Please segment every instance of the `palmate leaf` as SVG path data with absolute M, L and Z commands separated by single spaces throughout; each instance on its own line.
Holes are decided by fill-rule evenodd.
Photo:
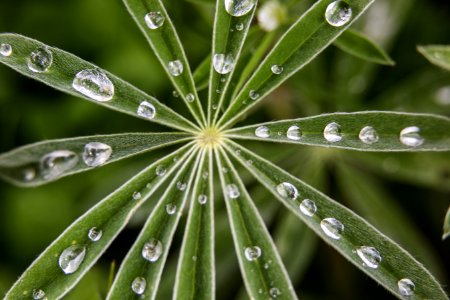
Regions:
M 15 184 L 25 186 L 37 186 L 73 174 L 90 170 L 95 167 L 100 166 L 152 150 L 189 140 L 189 135 L 184 133 L 127 133 L 123 134 L 101 135 L 45 141 L 21 147 L 0 155 L 0 177 Z M 59 166 L 55 172 L 55 164 Z
M 211 56 L 209 55 L 198 65 L 193 74 L 193 78 L 195 83 L 196 88 L 198 92 L 207 88 L 209 83 L 209 75 L 211 60 Z
M 103 106 L 137 117 L 184 131 L 194 132 L 198 127 L 154 98 L 146 94 L 130 84 L 90 63 L 62 50 L 44 44 L 38 41 L 16 34 L 0 34 L 0 44 L 9 44 L 13 49 L 9 56 L 0 55 L 0 62 L 25 75 L 42 82 L 54 88 L 72 95 L 83 98 Z M 82 75 L 84 86 L 84 93 L 78 92 L 74 87 L 77 74 L 84 71 Z M 141 103 L 149 103 L 145 106 L 144 113 L 138 114 Z M 39 71 L 32 71 L 29 66 L 34 61 L 34 69 Z M 95 77 L 95 83 L 86 79 Z M 88 91 L 95 90 L 95 94 Z M 47 69 L 45 67 L 51 62 Z
M 60 235 L 32 264 L 24 273 L 7 294 L 4 299 L 16 299 L 31 298 L 41 290 L 48 299 L 59 299 L 71 289 L 93 265 L 127 223 L 130 218 L 139 206 L 151 196 L 155 191 L 167 178 L 170 174 L 174 172 L 191 152 L 192 145 L 189 144 L 152 164 L 96 205 L 77 220 Z M 162 171 L 158 171 L 162 166 L 165 170 L 166 176 L 157 175 Z M 70 258 L 65 255 L 70 253 L 74 256 Z M 72 248 L 74 252 L 66 252 Z M 179 159 L 174 162 L 175 157 Z
M 376 112 L 337 113 L 325 114 L 311 117 L 265 123 L 233 129 L 226 131 L 226 136 L 237 139 L 256 140 L 328 147 L 349 149 L 363 151 L 450 151 L 450 118 L 436 115 L 389 112 Z
M 409 254 L 394 242 L 377 230 L 366 221 L 348 209 L 276 166 L 239 145 L 230 141 L 231 146 L 227 146 L 228 152 L 251 172 L 270 192 L 320 236 L 323 240 L 331 245 L 348 260 L 376 281 L 398 297 L 408 299 L 410 294 L 415 299 L 449 299 L 439 284 L 427 270 Z
M 431 63 L 449 71 L 450 71 L 450 46 L 446 45 L 431 45 L 427 46 L 419 46 L 417 47 L 418 51 L 428 59 Z

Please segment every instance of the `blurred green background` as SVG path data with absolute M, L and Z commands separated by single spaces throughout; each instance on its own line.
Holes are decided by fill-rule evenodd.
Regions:
M 450 44 L 450 3 L 446 1 L 414 0 L 379 0 L 355 26 L 385 47 L 396 62 L 396 67 L 380 67 L 349 56 L 332 46 L 275 92 L 244 122 L 254 122 L 305 116 L 334 111 L 389 110 L 437 113 L 450 116 L 450 74 L 430 65 L 414 48 L 419 44 Z M 446 285 L 450 284 L 450 240 L 441 241 L 442 222 L 450 201 L 450 157 L 449 153 L 393 154 L 380 154 L 251 143 L 247 145 L 359 213 L 402 245 L 429 268 Z M 185 110 L 172 95 L 172 87 L 138 29 L 120 1 L 94 0 L 17 0 L 13 2 L 2 0 L 0 4 L 0 32 L 19 33 L 71 52 L 108 70 L 178 110 Z M 91 172 L 66 178 L 43 187 L 28 189 L 18 188 L 0 181 L 0 295 L 4 294 L 35 257 L 75 219 L 160 154 L 154 153 L 114 164 Z M 0 153 L 22 145 L 43 140 L 84 135 L 161 130 L 162 128 L 63 94 L 20 75 L 2 65 L 0 69 Z M 244 172 L 244 177 L 273 234 L 301 297 L 307 299 L 391 299 L 390 295 L 315 236 L 272 199 L 267 199 L 267 193 Z M 166 1 L 193 69 L 210 53 L 213 6 L 177 0 Z M 108 285 L 109 270 L 113 260 L 119 265 L 152 205 L 142 210 L 85 279 L 64 299 L 103 299 Z M 221 199 L 217 199 L 217 277 L 218 299 L 242 298 L 242 284 Z M 171 288 L 177 252 L 170 256 L 159 299 L 168 299 Z M 289 17 L 292 21 L 312 2 L 303 1 L 284 1 L 289 7 Z M 175 246 L 181 245 L 182 230 L 177 235 Z M 247 44 L 249 51 L 255 48 Z

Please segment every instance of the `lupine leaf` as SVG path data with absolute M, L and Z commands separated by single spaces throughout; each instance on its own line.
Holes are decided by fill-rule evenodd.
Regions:
M 4 56 L 0 55 L 0 62 L 25 75 L 42 82 L 56 89 L 78 97 L 82 97 L 90 101 L 127 114 L 184 131 L 194 132 L 196 128 L 191 122 L 161 103 L 156 99 L 148 95 L 121 79 L 107 72 L 100 69 L 96 66 L 62 50 L 46 45 L 40 42 L 20 35 L 6 33 L 0 35 L 0 43 L 12 45 L 12 52 L 10 56 Z M 100 72 L 106 75 L 114 87 L 114 89 L 109 88 L 103 90 L 102 96 L 109 95 L 101 100 L 96 100 L 75 90 L 73 85 L 77 74 L 85 70 L 94 70 L 97 74 Z M 52 62 L 48 70 L 40 73 L 31 71 L 28 65 L 30 61 L 30 55 L 39 49 L 45 49 L 52 53 Z M 154 116 L 151 118 L 140 116 L 137 112 L 141 103 L 145 101 L 154 107 Z M 108 98 L 112 96 L 111 100 L 104 100 Z M 95 85 L 90 82 L 92 88 Z
M 248 109 L 256 104 L 265 96 L 286 80 L 315 57 L 332 42 L 369 7 L 373 0 L 353 0 L 348 2 L 352 11 L 352 17 L 345 25 L 338 27 L 332 26 L 326 22 L 325 12 L 330 2 L 329 0 L 319 0 L 303 15 L 299 19 L 283 36 L 268 55 L 243 88 L 223 115 L 218 124 L 222 127 L 228 128 L 238 120 Z M 277 67 L 278 72 L 272 72 L 273 67 Z
M 205 90 L 208 86 L 209 78 L 209 74 L 211 61 L 211 57 L 209 54 L 200 64 L 195 70 L 193 74 L 193 77 L 197 91 Z
M 425 56 L 425 58 L 429 60 L 432 63 L 440 67 L 449 71 L 450 71 L 450 46 L 446 45 L 430 45 L 428 46 L 418 46 L 417 48 L 420 53 Z
M 81 172 L 90 170 L 95 167 L 99 167 L 109 163 L 135 155 L 188 140 L 190 135 L 182 133 L 128 133 L 124 134 L 101 135 L 45 141 L 21 147 L 0 155 L 0 177 L 18 185 L 27 186 L 35 186 L 56 180 L 62 177 Z M 108 152 L 108 145 L 110 148 L 110 156 L 106 156 L 106 160 L 99 160 L 97 159 Z M 91 150 L 93 146 L 103 150 L 98 152 L 100 155 L 95 155 L 96 152 Z M 53 160 L 57 165 L 52 167 L 52 160 L 52 156 L 61 158 Z M 58 168 L 58 163 L 68 166 L 64 168 Z M 66 161 L 62 162 L 64 156 Z
M 183 47 L 170 18 L 161 0 L 123 0 L 128 10 L 145 36 L 150 45 L 175 87 L 199 125 L 202 126 L 206 123 L 205 116 L 198 97 L 193 77 Z M 170 66 L 171 62 L 179 62 L 182 66 L 182 71 L 175 75 L 170 70 Z M 149 17 L 152 19 L 148 14 L 152 14 L 154 20 L 152 25 L 149 24 Z
M 235 248 L 243 278 L 250 298 L 255 299 L 265 299 L 273 297 L 278 299 L 295 299 L 297 298 L 292 285 L 274 244 L 268 231 L 263 221 L 238 174 L 224 152 L 216 152 L 216 158 L 231 229 L 234 241 Z
M 77 220 L 58 237 L 33 263 L 24 273 L 8 293 L 5 299 L 15 299 L 32 298 L 33 291 L 42 290 L 48 299 L 59 299 L 71 289 L 93 265 L 127 223 L 130 218 L 139 206 L 150 197 L 169 175 L 175 171 L 190 152 L 191 144 L 182 148 L 152 164 L 96 205 Z M 70 246 L 77 246 L 85 251 L 78 268 L 72 268 L 71 272 L 65 274 L 70 267 L 65 271 L 59 266 L 62 253 Z M 167 176 L 158 176 L 156 171 L 159 166 L 165 166 Z M 91 239 L 88 234 L 92 228 L 96 228 L 97 234 Z M 180 158 L 175 163 L 174 158 Z M 101 230 L 101 235 L 98 234 Z
M 450 207 L 449 207 L 446 214 L 443 227 L 443 234 L 442 238 L 443 240 L 448 238 L 450 235 Z
M 200 159 L 204 155 L 198 155 L 198 150 L 196 149 L 189 159 L 184 164 L 179 170 L 171 182 L 153 210 L 136 241 L 129 251 L 120 268 L 109 293 L 106 299 L 155 299 L 158 289 L 162 273 L 169 251 L 173 236 L 180 219 L 193 182 L 195 171 Z M 136 283 L 135 279 L 141 279 L 140 286 Z M 144 256 L 145 248 L 148 248 L 148 253 Z M 144 287 L 142 281 L 146 282 Z
M 240 139 L 300 144 L 326 147 L 341 148 L 363 151 L 450 151 L 450 118 L 436 115 L 389 112 L 378 112 L 337 113 L 325 114 L 311 117 L 263 123 L 229 130 L 227 136 Z M 340 126 L 340 133 L 328 138 L 335 140 L 330 141 L 324 138 L 325 127 L 334 122 Z M 372 127 L 376 132 L 377 138 L 368 135 L 369 142 L 365 142 L 360 138 L 363 128 Z M 267 137 L 260 137 L 256 136 L 256 129 L 266 127 L 268 131 L 265 135 L 258 135 Z M 294 136 L 288 138 L 287 134 L 290 126 L 298 126 Z M 414 131 L 419 132 L 403 135 L 401 142 L 400 134 L 406 127 Z
M 236 143 L 230 142 L 232 146 L 229 152 L 240 162 L 281 202 L 311 228 L 326 242 L 332 246 L 348 260 L 376 281 L 398 297 L 407 299 L 406 295 L 402 295 L 399 288 L 402 279 L 410 279 L 415 286 L 413 292 L 413 299 L 448 299 L 445 293 L 432 275 L 417 261 L 413 257 L 394 242 L 388 238 L 363 219 L 350 210 L 266 160 L 249 151 Z M 240 154 L 236 155 L 235 150 L 240 150 Z

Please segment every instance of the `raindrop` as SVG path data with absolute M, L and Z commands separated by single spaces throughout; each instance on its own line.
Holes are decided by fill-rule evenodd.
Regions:
M 202 205 L 206 204 L 208 199 L 208 197 L 204 194 L 202 194 L 198 196 L 198 203 Z
M 244 24 L 243 23 L 239 23 L 235 25 L 237 26 L 235 27 L 237 31 L 242 31 L 244 28 Z
M 132 196 L 133 199 L 135 200 L 139 200 L 142 196 L 140 192 L 134 192 Z
M 221 74 L 226 74 L 230 73 L 233 69 L 235 65 L 235 62 L 233 57 L 231 53 L 227 54 L 221 54 L 217 53 L 219 54 L 214 54 L 213 59 L 213 64 L 215 71 Z
M 249 96 L 252 100 L 256 100 L 260 96 L 258 92 L 254 90 L 250 90 L 249 95 Z
M 334 218 L 326 218 L 322 220 L 320 224 L 321 228 L 326 235 L 331 238 L 336 240 L 340 239 L 341 235 L 344 230 L 344 226 L 341 222 Z
M 101 102 L 105 102 L 111 100 L 114 95 L 114 86 L 110 79 L 102 71 L 94 69 L 87 69 L 81 71 L 77 73 L 72 83 L 72 86 L 75 90 L 91 99 Z
M 270 131 L 268 127 L 264 126 L 260 126 L 255 129 L 255 135 L 258 137 L 262 138 L 266 138 L 270 137 Z
M 77 154 L 71 151 L 67 150 L 58 150 L 50 153 L 42 157 L 40 161 L 40 166 L 43 177 L 50 180 L 58 177 L 67 171 L 75 167 L 79 160 Z
M 168 64 L 168 70 L 171 75 L 175 77 L 176 77 L 182 74 L 183 70 L 183 65 L 181 61 L 179 60 L 173 60 L 175 61 L 170 61 Z
M 278 65 L 274 64 L 276 65 L 272 65 L 271 69 L 272 73 L 278 75 L 282 73 L 283 71 L 284 70 L 282 66 Z
M 187 185 L 185 182 L 179 181 L 178 180 L 176 187 L 177 185 L 177 187 L 180 191 L 184 191 L 186 189 Z
M 301 202 L 300 207 L 300 211 L 304 214 L 310 217 L 311 217 L 315 214 L 317 210 L 317 206 L 316 205 L 312 200 L 308 199 L 305 199 Z
M 326 126 L 323 133 L 325 139 L 330 142 L 338 142 L 342 140 L 341 127 L 340 125 L 334 122 L 327 124 Z
M 245 15 L 251 11 L 255 4 L 256 0 L 225 0 L 225 10 L 231 15 L 235 17 L 239 17 Z
M 161 12 L 150 12 L 146 14 L 144 18 L 146 24 L 148 28 L 152 29 L 152 30 L 160 28 L 164 23 L 165 19 Z
M 131 288 L 133 292 L 139 295 L 143 294 L 145 291 L 147 283 L 146 284 L 146 279 L 142 277 L 136 277 L 133 281 L 131 285 Z
M 173 215 L 176 211 L 176 207 L 177 208 L 175 204 L 171 203 L 170 203 L 166 205 L 166 211 L 169 215 Z
M 158 240 L 154 239 L 150 239 L 147 243 L 144 244 L 141 254 L 142 254 L 143 258 L 151 262 L 155 262 L 158 260 L 162 253 L 163 249 L 162 243 Z
M 296 200 L 298 197 L 298 191 L 296 187 L 292 184 L 287 182 L 284 182 L 277 185 L 276 189 L 278 193 L 281 197 L 286 198 L 293 200 Z
M 414 294 L 415 286 L 414 282 L 410 279 L 408 278 L 404 278 L 400 280 L 397 283 L 400 294 L 404 296 L 411 296 Z
M 194 94 L 190 93 L 189 92 L 186 96 L 186 100 L 189 102 L 193 102 L 195 99 L 195 98 Z
M 51 66 L 53 61 L 53 55 L 51 51 L 47 48 L 38 48 L 30 54 L 30 56 L 28 60 L 28 68 L 32 71 L 36 73 L 42 73 L 48 71 L 48 70 Z
M 158 165 L 155 171 L 157 176 L 164 176 L 166 174 L 166 170 L 164 166 L 162 165 Z
M 86 253 L 86 249 L 84 246 L 78 245 L 72 245 L 64 250 L 59 257 L 59 265 L 62 270 L 65 274 L 71 274 L 77 271 L 79 267 L 83 261 Z
M 376 248 L 367 246 L 360 246 L 356 251 L 357 255 L 360 257 L 364 264 L 366 266 L 370 268 L 376 269 L 379 265 L 382 259 L 382 258 L 379 252 Z
M 147 119 L 152 119 L 155 117 L 156 111 L 155 107 L 150 103 L 146 101 L 142 101 L 144 102 L 141 102 L 137 110 L 137 113 L 138 115 Z
M 37 300 L 38 299 L 43 299 L 45 296 L 45 292 L 41 289 L 35 289 L 32 291 L 32 295 L 33 299 Z
M 110 157 L 112 153 L 112 149 L 109 145 L 102 143 L 96 142 L 92 142 L 85 145 L 84 148 L 82 155 L 83 160 L 85 164 L 91 167 L 99 166 L 105 163 Z
M 102 236 L 103 232 L 102 230 L 95 228 L 97 227 L 93 227 L 89 230 L 88 235 L 88 237 L 91 241 L 96 242 L 100 240 Z
M 240 192 L 238 188 L 235 184 L 228 184 L 226 187 L 226 194 L 227 194 L 229 198 L 234 199 L 238 198 L 240 196 Z
M 328 23 L 332 26 L 336 27 L 340 27 L 346 24 L 351 20 L 352 14 L 352 10 L 350 6 L 347 2 L 339 0 L 331 3 L 327 6 L 325 14 L 325 18 Z
M 416 126 L 410 126 L 412 127 L 407 127 L 403 129 L 400 133 L 400 140 L 404 145 L 413 147 L 417 147 L 423 144 L 424 140 L 425 139 L 421 137 L 419 133 L 420 132 L 420 128 Z
M 33 167 L 26 167 L 22 172 L 22 176 L 23 180 L 28 182 L 34 180 L 36 177 L 36 169 Z
M 299 126 L 293 125 L 292 127 L 291 125 L 287 131 L 287 138 L 291 140 L 296 140 L 296 141 L 301 139 L 302 133 Z
M 376 143 L 379 139 L 378 133 L 376 131 L 373 127 L 369 126 L 364 126 L 366 127 L 362 128 L 359 134 L 359 138 L 363 143 L 367 144 L 371 144 Z
M 257 246 L 252 246 L 254 247 L 249 247 L 245 248 L 244 252 L 245 256 L 248 261 L 254 261 L 260 257 L 262 252 L 261 249 Z
M 1 44 L 0 47 L 0 54 L 5 57 L 7 57 L 11 55 L 12 53 L 12 46 L 9 44 Z
M 277 297 L 281 294 L 279 289 L 275 287 L 274 287 L 270 289 L 269 292 L 269 293 L 272 298 L 276 298 Z

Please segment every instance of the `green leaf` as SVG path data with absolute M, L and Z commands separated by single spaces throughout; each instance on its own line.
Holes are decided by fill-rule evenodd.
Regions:
M 438 66 L 449 71 L 450 71 L 450 46 L 444 45 L 431 45 L 427 46 L 418 46 L 417 49 L 421 54 L 433 64 Z
M 341 27 L 335 27 L 328 24 L 325 18 L 325 12 L 330 2 L 329 0 L 320 0 L 315 3 L 283 36 L 268 55 L 243 88 L 226 111 L 218 123 L 220 127 L 227 128 L 239 120 L 240 117 L 265 96 L 285 81 L 314 58 L 331 43 L 358 18 L 369 6 L 374 0 L 356 0 L 348 1 L 352 11 L 352 17 L 350 21 Z M 278 71 L 274 73 L 272 70 L 275 66 Z
M 38 80 L 54 88 L 72 95 L 86 99 L 100 105 L 137 117 L 184 131 L 193 132 L 198 129 L 195 125 L 154 98 L 148 95 L 121 79 L 101 69 L 96 66 L 62 50 L 46 45 L 38 41 L 16 34 L 0 34 L 0 43 L 8 44 L 12 46 L 12 53 L 9 57 L 0 55 L 0 62 L 6 65 L 28 77 Z M 105 90 L 110 97 L 112 91 L 114 96 L 109 100 L 96 100 L 76 90 L 73 85 L 77 74 L 85 70 L 91 70 L 99 75 L 99 72 L 105 74 L 114 87 L 113 91 L 109 88 Z M 31 54 L 39 49 L 48 51 L 52 53 L 52 63 L 48 70 L 40 73 L 31 71 L 28 65 L 30 61 Z M 140 116 L 137 112 L 140 104 L 145 101 L 153 106 L 155 111 L 153 118 L 147 118 Z M 91 88 L 97 88 L 94 83 L 89 83 Z
M 200 161 L 204 158 L 204 154 L 198 154 L 198 150 L 196 147 L 193 153 L 179 170 L 159 200 L 148 219 L 141 232 L 134 244 L 123 261 L 111 289 L 108 294 L 107 299 L 140 299 L 143 293 L 145 299 L 155 299 L 164 266 L 166 261 L 176 228 L 182 215 L 193 181 L 195 170 Z M 137 284 L 136 280 L 144 281 L 145 286 Z M 137 286 L 143 287 L 142 291 L 137 293 Z M 145 247 L 148 251 L 144 258 Z
M 195 70 L 193 76 L 193 77 L 197 91 L 205 90 L 208 86 L 209 80 L 209 74 L 211 61 L 211 57 L 209 54 L 200 64 Z
M 86 171 L 135 155 L 189 140 L 189 135 L 182 133 L 128 133 L 124 134 L 100 135 L 45 141 L 21 147 L 0 155 L 0 177 L 15 184 L 23 186 L 35 186 L 47 183 L 69 175 Z M 106 154 L 105 160 L 99 157 Z M 102 150 L 96 152 L 95 147 Z M 110 156 L 107 155 L 110 150 Z M 96 156 L 95 153 L 101 154 Z
M 77 220 L 68 228 L 40 255 L 18 280 L 8 293 L 5 299 L 16 299 L 31 298 L 33 291 L 41 289 L 48 299 L 59 299 L 71 289 L 93 265 L 123 228 L 139 206 L 150 197 L 169 175 L 179 168 L 181 163 L 192 151 L 192 144 L 185 146 L 172 154 L 161 159 L 151 165 L 130 180 L 100 202 Z M 81 262 L 78 266 L 64 272 L 60 265 L 61 256 L 71 245 L 85 250 L 79 252 L 85 253 L 80 258 Z M 158 176 L 156 170 L 163 165 L 166 169 L 166 176 Z M 98 234 L 91 239 L 89 235 L 91 228 L 96 228 Z M 181 158 L 175 163 L 174 158 Z
M 269 233 L 258 211 L 248 193 L 236 170 L 224 152 L 216 152 L 216 159 L 222 185 L 222 189 L 225 199 L 229 220 L 239 264 L 249 297 L 252 299 L 263 299 L 279 297 L 282 299 L 295 299 L 297 298 L 292 285 Z
M 367 37 L 360 32 L 355 31 L 350 29 L 347 29 L 334 42 L 334 45 L 340 49 L 354 56 L 370 62 L 376 63 L 384 65 L 388 65 L 392 66 L 396 64 L 383 49 L 377 45 Z
M 188 108 L 198 123 L 202 128 L 206 123 L 205 116 L 198 97 L 194 81 L 186 55 L 183 47 L 172 22 L 161 0 L 123 0 L 129 12 L 132 16 L 145 36 L 151 47 L 176 89 L 183 99 Z M 182 70 L 175 73 L 170 70 L 173 63 L 182 65 Z
M 212 151 L 210 150 L 205 154 L 205 158 L 201 163 L 197 171 L 195 182 L 190 203 L 190 211 L 184 235 L 182 247 L 181 247 L 177 273 L 177 278 L 174 289 L 174 299 L 215 299 L 215 276 L 214 253 L 214 207 L 213 170 Z
M 443 227 L 443 234 L 442 238 L 443 240 L 447 239 L 450 235 L 450 207 L 449 207 L 446 214 Z
M 429 272 L 407 252 L 372 226 L 366 221 L 350 210 L 266 160 L 249 151 L 236 143 L 230 142 L 232 147 L 228 146 L 229 152 L 240 162 L 279 200 L 311 228 L 326 242 L 332 246 L 348 260 L 384 287 L 400 298 L 406 298 L 399 290 L 400 280 L 407 278 L 413 282 L 415 286 L 413 293 L 415 299 L 448 299 L 439 284 Z M 303 202 L 303 211 L 299 208 Z M 236 150 L 240 151 L 238 156 Z
M 297 144 L 349 149 L 363 151 L 450 151 L 450 119 L 442 116 L 427 114 L 399 113 L 395 112 L 375 112 L 336 113 L 326 114 L 311 117 L 263 123 L 230 130 L 226 132 L 226 136 L 232 138 Z M 327 140 L 324 136 L 326 126 L 333 123 L 339 125 L 339 130 Z M 412 133 L 400 135 L 403 129 L 412 131 Z M 374 129 L 376 133 L 368 134 L 372 131 L 368 127 Z M 256 135 L 257 130 L 266 134 L 259 133 L 260 137 Z M 290 137 L 287 136 L 290 128 Z

